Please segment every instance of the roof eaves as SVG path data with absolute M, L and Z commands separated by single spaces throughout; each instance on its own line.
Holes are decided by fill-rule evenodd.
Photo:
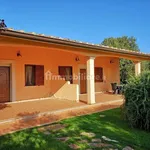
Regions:
M 11 28 L 8 28 L 2 33 L 5 34 L 5 31 L 8 31 L 20 34 L 28 35 L 38 37 L 49 39 L 58 40 L 62 42 L 67 42 L 69 45 L 69 43 L 75 45 L 73 44 L 80 46 L 78 45 L 88 47 L 95 49 L 95 48 L 98 49 L 102 49 L 106 51 L 107 50 L 115 52 L 124 53 L 139 55 L 146 56 L 150 57 L 150 54 L 148 54 L 141 52 L 137 51 L 133 51 L 125 49 L 119 49 L 114 47 L 104 46 L 105 45 L 91 43 L 85 42 L 75 40 L 67 39 L 69 38 L 64 38 L 53 36 L 47 36 L 43 34 L 38 34 L 34 32 L 26 32 L 22 30 L 15 30 Z

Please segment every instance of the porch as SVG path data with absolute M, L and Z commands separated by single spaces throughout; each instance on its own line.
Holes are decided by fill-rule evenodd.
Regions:
M 97 92 L 95 94 L 95 102 L 98 103 L 113 102 L 111 101 L 122 100 L 123 98 L 123 96 L 121 95 L 107 93 Z M 80 96 L 80 101 L 83 102 L 85 102 L 86 104 L 87 100 L 87 94 L 80 94 L 79 98 Z
M 86 103 L 82 102 L 81 101 L 77 103 L 77 102 L 64 99 L 50 99 L 31 101 L 27 101 L 10 103 L 0 104 L 0 135 L 3 134 L 14 131 L 41 125 L 50 123 L 58 121 L 67 118 L 82 115 L 88 114 L 108 109 L 119 107 L 122 105 L 123 101 L 122 97 L 117 95 L 114 95 L 98 93 L 95 95 L 97 103 L 93 105 L 87 105 Z M 86 98 L 86 95 L 82 95 L 82 98 Z
M 87 95 L 85 94 L 81 94 L 80 97 L 80 101 L 78 102 L 68 100 L 64 99 L 57 99 L 53 98 L 37 100 L 32 100 L 19 102 L 9 103 L 1 103 L 0 106 L 0 122 L 4 120 L 7 120 L 13 118 L 18 118 L 26 116 L 30 116 L 35 115 L 46 112 L 62 110 L 70 108 L 73 108 L 88 105 L 83 101 L 86 101 L 87 97 Z M 121 95 L 115 95 L 103 93 L 95 93 L 96 100 L 96 104 L 100 103 L 109 102 L 113 102 L 117 100 L 121 100 L 123 99 Z

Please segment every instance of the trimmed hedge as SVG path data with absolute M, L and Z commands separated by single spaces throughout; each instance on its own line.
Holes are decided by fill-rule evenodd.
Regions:
M 125 86 L 124 93 L 125 101 L 124 106 L 124 110 L 125 116 L 127 120 L 132 127 L 134 127 L 148 131 L 150 131 L 150 70 L 149 72 L 145 72 L 141 74 L 142 75 L 136 77 L 132 77 L 128 82 L 129 83 Z

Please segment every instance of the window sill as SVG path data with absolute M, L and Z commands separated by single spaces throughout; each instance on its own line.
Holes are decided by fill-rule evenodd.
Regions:
M 104 81 L 95 81 L 95 83 L 104 83 Z
M 28 86 L 26 85 L 23 87 L 44 87 L 44 85 L 32 85 Z

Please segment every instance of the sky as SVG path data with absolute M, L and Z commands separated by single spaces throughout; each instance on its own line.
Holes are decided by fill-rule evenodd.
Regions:
M 23 30 L 29 32 L 35 32 L 41 34 L 56 36 L 86 42 L 98 44 L 102 42 L 106 38 L 111 37 L 130 36 L 134 36 L 137 40 L 137 42 L 141 51 L 146 53 L 150 53 L 150 0 L 22 0 L 0 0 L 0 19 L 4 19 L 8 27 L 13 28 L 17 30 Z

